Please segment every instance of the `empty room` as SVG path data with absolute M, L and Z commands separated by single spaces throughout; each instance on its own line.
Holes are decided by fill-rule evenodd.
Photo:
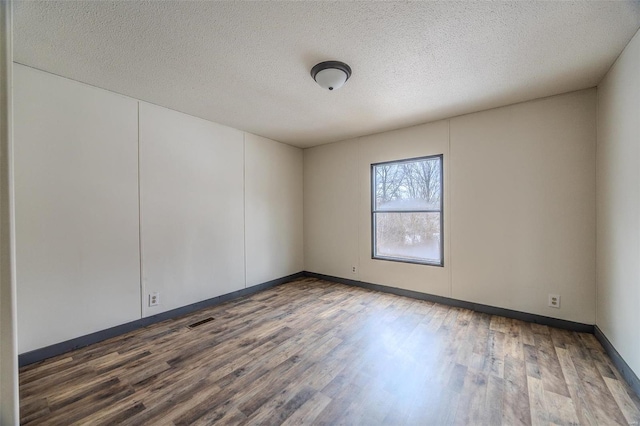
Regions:
M 213 425 L 640 425 L 640 1 L 213 1 L 1 1 L 0 91 L 0 425 Z

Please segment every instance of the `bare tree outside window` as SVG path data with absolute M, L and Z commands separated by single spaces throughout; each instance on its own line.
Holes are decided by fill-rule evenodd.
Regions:
M 443 228 L 442 169 L 442 155 L 375 164 L 372 165 L 372 222 L 373 258 L 443 266 L 443 241 L 442 232 Z

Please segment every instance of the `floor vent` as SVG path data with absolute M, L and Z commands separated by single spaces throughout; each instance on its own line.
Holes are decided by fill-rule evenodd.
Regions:
M 189 325 L 188 324 L 188 328 L 195 328 L 202 325 L 210 322 L 214 320 L 214 318 L 212 317 L 208 317 L 208 318 L 198 321 Z

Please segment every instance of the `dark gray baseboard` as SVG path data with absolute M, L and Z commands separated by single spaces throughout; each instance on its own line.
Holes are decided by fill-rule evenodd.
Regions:
M 596 324 L 594 332 L 595 336 L 611 359 L 613 363 L 623 377 L 638 396 L 640 396 L 640 380 L 631 368 L 622 357 L 598 326 Z
M 18 360 L 21 367 L 69 352 L 73 350 L 109 339 L 149 325 L 188 314 L 206 308 L 218 305 L 231 300 L 248 295 L 304 277 L 304 271 L 294 274 L 212 298 L 182 307 L 113 327 L 83 336 L 31 351 L 19 355 Z
M 492 315 L 496 315 L 538 324 L 545 325 L 568 330 L 593 334 L 595 329 L 593 325 L 559 319 L 503 308 L 486 305 L 440 296 L 371 283 L 304 271 L 305 276 L 364 288 L 368 289 L 442 304 L 471 310 Z

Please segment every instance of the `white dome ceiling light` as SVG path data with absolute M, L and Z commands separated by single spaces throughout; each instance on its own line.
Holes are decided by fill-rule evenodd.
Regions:
M 327 61 L 316 64 L 311 70 L 311 76 L 321 87 L 330 90 L 340 89 L 350 77 L 352 72 L 350 67 L 345 63 L 337 61 Z

